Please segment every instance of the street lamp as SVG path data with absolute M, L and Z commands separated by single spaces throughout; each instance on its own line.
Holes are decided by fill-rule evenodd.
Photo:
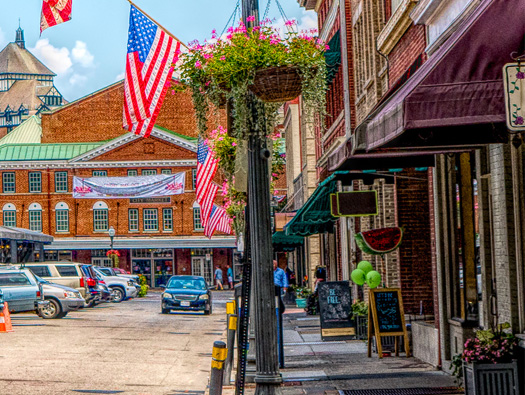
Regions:
M 110 227 L 108 231 L 108 232 L 110 239 L 110 249 L 113 250 L 113 243 L 114 237 L 116 233 L 115 229 L 112 227 Z

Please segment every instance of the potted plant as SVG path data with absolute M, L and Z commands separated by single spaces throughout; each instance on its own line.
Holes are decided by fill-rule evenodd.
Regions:
M 366 339 L 368 336 L 367 332 L 368 326 L 368 304 L 364 301 L 357 301 L 352 304 L 352 312 L 354 316 L 356 324 L 356 337 L 359 339 Z
M 511 333 L 505 331 L 511 326 L 507 323 L 497 326 L 497 330 L 478 330 L 475 337 L 467 339 L 464 345 L 463 353 L 454 357 L 452 363 L 453 374 L 464 382 L 465 394 L 470 395 L 481 393 L 489 393 L 493 395 L 520 395 L 518 377 L 517 362 L 514 358 L 514 350 L 518 343 L 517 338 Z
M 276 113 L 282 102 L 293 99 L 302 93 L 305 115 L 309 121 L 313 121 L 315 114 L 319 115 L 322 125 L 326 111 L 326 65 L 324 55 L 327 46 L 319 39 L 314 36 L 317 31 L 295 32 L 296 21 L 286 21 L 287 32 L 283 34 L 276 28 L 271 25 L 270 20 L 265 20 L 257 27 L 246 27 L 241 21 L 236 28 L 229 27 L 227 37 L 218 37 L 214 30 L 210 40 L 201 44 L 197 41 L 190 43 L 190 51 L 183 55 L 181 61 L 181 84 L 190 88 L 201 134 L 206 134 L 210 104 L 214 104 L 217 109 L 227 99 L 233 99 L 233 128 L 237 137 L 244 137 L 251 119 L 251 113 L 247 106 L 247 95 L 250 90 L 260 99 L 259 105 L 263 106 L 265 115 L 261 121 L 267 123 L 259 126 L 259 130 L 271 130 Z M 248 17 L 249 22 L 255 21 L 255 17 Z
M 296 293 L 296 306 L 300 308 L 304 308 L 306 307 L 307 297 L 312 294 L 312 292 L 310 288 L 306 287 L 297 287 L 295 291 Z
M 112 263 L 112 267 L 119 267 L 119 260 L 120 254 L 118 250 L 112 249 L 107 251 L 106 256 L 110 259 Z

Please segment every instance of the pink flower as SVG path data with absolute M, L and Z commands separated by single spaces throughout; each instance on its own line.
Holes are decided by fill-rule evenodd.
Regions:
M 285 25 L 290 27 L 296 25 L 297 21 L 293 19 L 294 20 L 289 20 L 285 22 Z
M 219 138 L 218 136 L 218 141 L 220 141 L 224 140 L 224 139 L 221 135 Z
M 201 68 L 202 66 L 201 62 L 200 61 L 196 61 L 195 63 L 195 67 L 197 68 Z
M 234 28 L 233 27 L 229 27 L 227 30 L 228 33 L 233 33 L 234 32 Z
M 325 48 L 326 51 L 330 50 L 329 44 L 328 46 L 326 43 Z
M 232 146 L 234 147 L 237 146 L 236 142 L 232 142 Z
M 222 61 L 223 61 L 227 58 L 225 56 L 221 56 L 220 59 Z
M 270 40 L 270 44 L 274 45 L 279 44 L 280 41 L 277 39 L 273 38 Z
M 255 16 L 251 15 L 253 16 L 248 16 L 247 18 L 247 22 L 251 22 L 255 21 Z

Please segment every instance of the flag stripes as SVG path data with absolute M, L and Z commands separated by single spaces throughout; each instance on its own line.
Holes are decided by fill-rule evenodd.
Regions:
M 50 27 L 70 20 L 72 11 L 72 0 L 43 0 L 41 16 L 40 29 L 40 34 L 46 29 Z

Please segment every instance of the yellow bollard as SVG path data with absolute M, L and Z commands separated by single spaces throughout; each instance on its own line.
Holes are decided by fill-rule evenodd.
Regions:
M 222 395 L 222 388 L 224 368 L 224 362 L 227 356 L 227 351 L 226 344 L 221 341 L 215 341 L 213 346 L 212 357 L 211 371 L 210 380 L 210 395 Z

